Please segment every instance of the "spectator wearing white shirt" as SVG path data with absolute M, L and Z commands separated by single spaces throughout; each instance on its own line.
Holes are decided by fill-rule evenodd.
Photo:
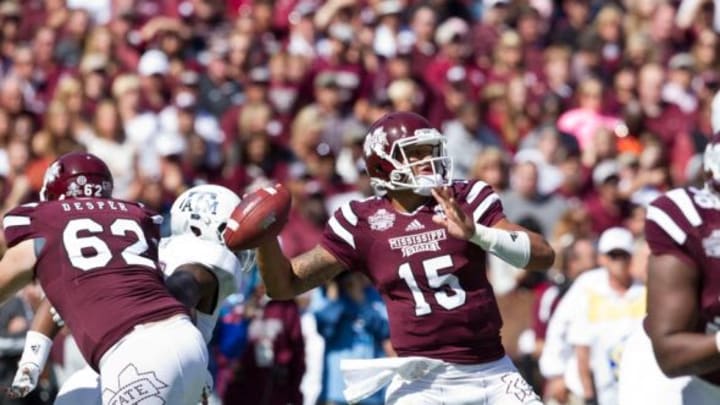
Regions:
M 635 250 L 635 242 L 631 232 L 624 228 L 616 227 L 607 230 L 601 235 L 598 246 L 600 268 L 588 272 L 583 275 L 584 282 L 577 285 L 578 291 L 574 294 L 567 294 L 562 301 L 569 300 L 575 312 L 568 329 L 568 340 L 574 347 L 580 379 L 586 404 L 613 405 L 617 404 L 618 368 L 625 342 L 630 334 L 640 323 L 645 314 L 645 286 L 634 280 L 630 272 L 632 256 Z

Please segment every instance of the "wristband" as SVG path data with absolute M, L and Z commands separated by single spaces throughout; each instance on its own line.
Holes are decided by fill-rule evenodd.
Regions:
M 509 231 L 501 229 L 489 227 L 475 223 L 475 235 L 469 240 L 488 252 L 493 254 L 501 259 L 514 266 L 519 268 L 523 268 L 527 266 L 530 260 L 531 252 L 531 248 L 529 236 L 527 232 L 519 231 Z
M 37 365 L 40 370 L 44 368 L 52 346 L 52 340 L 43 334 L 32 330 L 27 332 L 24 349 L 20 360 L 18 364 L 22 366 L 23 364 L 30 363 Z

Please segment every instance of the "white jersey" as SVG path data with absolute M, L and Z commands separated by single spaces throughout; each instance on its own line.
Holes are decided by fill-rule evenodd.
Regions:
M 241 264 L 235 254 L 221 244 L 201 239 L 189 234 L 184 234 L 161 239 L 159 247 L 159 259 L 166 277 L 170 276 L 180 266 L 190 263 L 197 263 L 205 266 L 213 272 L 218 282 L 218 292 L 212 315 L 198 311 L 196 324 L 206 341 L 210 341 L 218 316 L 221 302 L 236 290 L 236 280 L 240 279 Z

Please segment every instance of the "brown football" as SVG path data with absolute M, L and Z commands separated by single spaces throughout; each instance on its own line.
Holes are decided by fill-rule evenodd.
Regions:
M 291 197 L 287 188 L 281 185 L 262 188 L 246 195 L 234 210 L 231 215 L 223 235 L 226 245 L 233 251 L 255 248 L 271 237 L 277 237 L 287 221 L 291 203 Z

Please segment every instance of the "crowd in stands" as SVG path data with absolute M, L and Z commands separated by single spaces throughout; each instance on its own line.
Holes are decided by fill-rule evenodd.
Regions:
M 1 0 L 0 5 L 0 202 L 3 211 L 37 198 L 45 169 L 59 154 L 82 149 L 105 159 L 115 179 L 115 197 L 138 201 L 166 215 L 174 198 L 188 187 L 203 183 L 221 184 L 240 194 L 272 183 L 286 183 L 295 198 L 289 223 L 280 238 L 287 256 L 300 254 L 316 244 L 330 213 L 344 201 L 373 194 L 362 160 L 362 143 L 369 124 L 389 111 L 415 111 L 427 118 L 446 135 L 457 178 L 480 179 L 496 188 L 509 219 L 544 234 L 557 250 L 557 264 L 545 275 L 528 274 L 491 259 L 489 275 L 503 310 L 505 347 L 545 397 L 566 404 L 568 391 L 582 397 L 582 385 L 566 381 L 567 364 L 536 372 L 549 321 L 559 299 L 578 275 L 604 262 L 611 250 L 597 249 L 598 238 L 607 229 L 623 227 L 633 235 L 634 244 L 628 270 L 634 279 L 642 283 L 647 249 L 643 241 L 644 206 L 663 191 L 700 180 L 702 175 L 700 154 L 712 133 L 709 108 L 720 83 L 719 11 L 710 0 Z M 343 404 L 339 358 L 392 355 L 386 314 L 376 294 L 361 277 L 346 274 L 319 290 L 288 302 L 268 302 L 257 274 L 250 274 L 225 308 L 213 350 L 217 400 L 265 404 Z M 9 385 L 38 292 L 29 291 L 0 310 L 0 378 Z M 55 365 L 34 397 L 12 403 L 48 403 L 73 351 L 56 343 Z M 363 403 L 383 403 L 378 395 Z

